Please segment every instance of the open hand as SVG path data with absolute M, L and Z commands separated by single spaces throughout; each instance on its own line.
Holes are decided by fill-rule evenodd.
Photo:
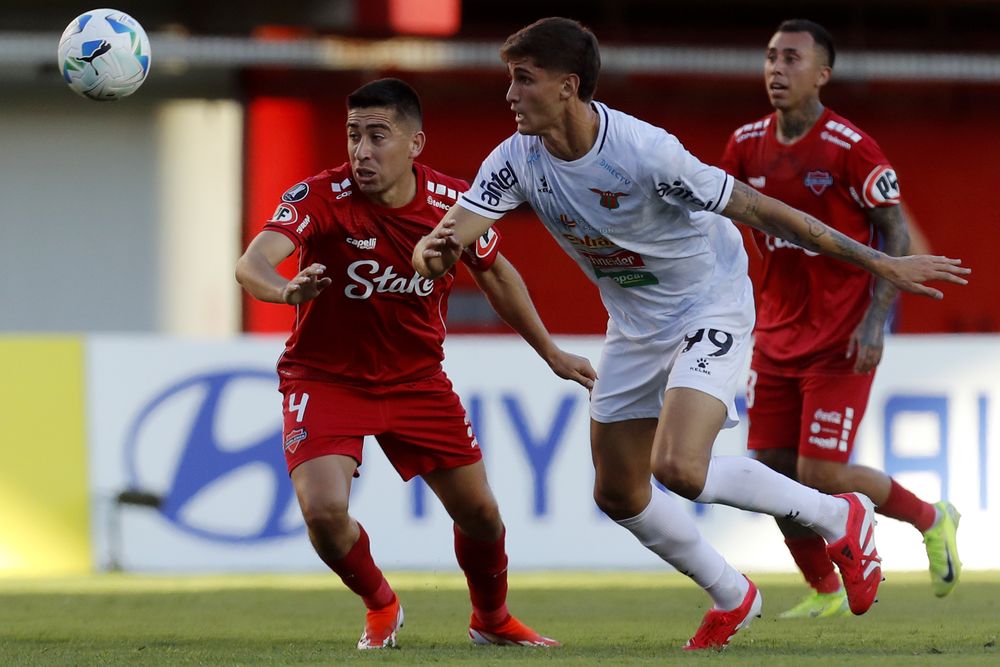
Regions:
M 880 275 L 901 290 L 939 299 L 943 299 L 943 293 L 939 290 L 926 286 L 924 283 L 937 280 L 964 285 L 969 282 L 960 276 L 971 274 L 971 269 L 961 266 L 961 260 L 941 256 L 919 255 L 888 258 L 889 264 L 887 270 Z
M 295 305 L 314 299 L 327 287 L 332 283 L 332 279 L 328 277 L 321 277 L 327 268 L 323 264 L 314 263 L 302 270 L 286 284 L 282 292 L 282 299 L 286 304 Z
M 463 250 L 455 235 L 455 220 L 445 220 L 421 241 L 422 247 L 421 257 L 426 265 L 430 259 L 439 258 L 445 265 L 450 267 L 458 261 Z

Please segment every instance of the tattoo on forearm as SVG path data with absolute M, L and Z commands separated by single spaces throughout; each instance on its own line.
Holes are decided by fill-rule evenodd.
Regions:
M 821 222 L 810 216 L 806 215 L 804 219 L 807 226 L 810 237 L 814 239 L 818 239 L 827 233 L 828 228 Z
M 867 213 L 867 219 L 878 231 L 882 237 L 882 244 L 884 253 L 891 256 L 902 256 L 909 253 L 909 236 L 906 221 L 902 214 L 900 205 L 870 209 Z M 894 285 L 883 279 L 879 279 L 875 285 L 872 302 L 869 312 L 880 315 L 884 318 L 898 294 L 898 290 Z
M 755 220 L 759 220 L 758 208 L 761 197 L 760 193 L 753 189 L 748 187 L 740 187 L 745 197 L 745 206 L 743 212 L 743 217 Z

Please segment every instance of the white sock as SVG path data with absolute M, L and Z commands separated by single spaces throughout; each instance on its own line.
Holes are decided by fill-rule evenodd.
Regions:
M 654 487 L 649 505 L 636 517 L 615 521 L 631 532 L 643 545 L 679 571 L 691 578 L 711 595 L 718 609 L 732 610 L 741 604 L 748 589 L 746 579 L 727 562 L 701 535 L 693 520 L 684 510 L 677 499 Z
M 787 519 L 813 529 L 830 544 L 845 535 L 849 505 L 846 501 L 805 486 L 775 471 L 756 460 L 748 457 L 732 456 L 711 458 L 703 492 L 694 500 L 703 503 L 717 503 Z

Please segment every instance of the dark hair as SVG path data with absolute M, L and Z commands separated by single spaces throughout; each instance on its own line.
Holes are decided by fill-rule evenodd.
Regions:
M 414 89 L 409 85 L 401 80 L 394 78 L 383 78 L 368 83 L 360 87 L 347 96 L 347 106 L 348 110 L 360 108 L 385 107 L 394 109 L 398 118 L 407 118 L 414 121 L 418 127 L 422 127 L 422 112 L 420 98 Z
M 551 17 L 539 20 L 508 37 L 500 51 L 500 56 L 505 63 L 515 59 L 531 58 L 538 67 L 548 70 L 577 75 L 579 79 L 578 97 L 588 103 L 595 94 L 601 64 L 597 39 L 590 30 L 575 20 L 559 17 Z
M 832 36 L 824 27 L 817 23 L 806 19 L 791 19 L 783 22 L 779 25 L 776 32 L 792 33 L 801 32 L 807 32 L 813 37 L 815 44 L 825 50 L 828 57 L 829 66 L 833 68 L 836 54 Z

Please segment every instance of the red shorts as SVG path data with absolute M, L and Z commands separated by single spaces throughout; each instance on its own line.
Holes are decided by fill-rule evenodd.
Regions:
M 283 405 L 284 424 L 283 447 L 289 473 L 302 462 L 326 455 L 337 454 L 353 457 L 361 466 L 364 435 L 373 435 L 403 480 L 439 469 L 450 469 L 481 461 L 482 455 L 465 410 L 445 373 L 441 371 L 436 376 L 410 383 L 373 387 L 350 386 L 311 380 L 282 380 L 279 389 L 284 396 Z
M 856 434 L 866 409 L 874 374 L 832 374 L 795 377 L 775 374 L 753 368 L 750 374 L 747 397 L 749 428 L 748 449 L 753 450 L 782 448 L 797 449 L 799 456 L 845 463 L 849 460 Z

